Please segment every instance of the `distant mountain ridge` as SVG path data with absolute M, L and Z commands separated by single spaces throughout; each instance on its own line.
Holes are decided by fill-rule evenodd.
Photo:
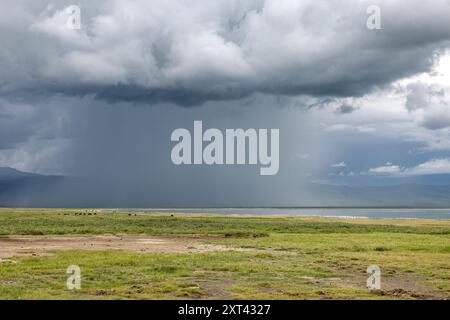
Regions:
M 93 179 L 73 178 L 62 176 L 48 176 L 25 172 L 10 168 L 0 167 L 0 206 L 23 207 L 164 207 L 171 206 L 171 203 L 149 198 L 145 195 L 135 197 L 133 192 L 127 194 L 128 190 L 117 189 L 114 183 L 107 183 Z M 213 206 L 232 207 L 367 207 L 450 208 L 450 185 L 432 185 L 410 184 L 383 186 L 340 186 L 320 184 L 310 184 L 307 189 L 298 190 L 298 197 L 287 202 L 280 203 L 279 199 L 271 199 L 269 195 L 257 203 L 249 202 L 244 204 L 228 202 L 225 198 Z M 209 199 L 205 199 L 205 207 L 210 206 Z M 189 203 L 179 205 L 193 207 Z
M 5 167 L 0 167 L 0 206 L 32 206 L 37 205 L 38 207 L 40 202 L 39 200 L 44 197 L 48 197 L 53 187 L 64 179 L 64 177 L 58 176 L 49 176 L 26 172 L 20 171 L 13 168 Z
M 29 177 L 35 177 L 40 176 L 40 175 L 32 173 L 20 171 L 16 169 L 8 167 L 0 167 L 0 179 L 10 178 Z

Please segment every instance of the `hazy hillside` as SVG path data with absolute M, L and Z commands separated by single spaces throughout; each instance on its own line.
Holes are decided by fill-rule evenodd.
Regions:
M 164 200 L 156 198 L 151 198 L 151 191 L 139 194 L 131 194 L 121 188 L 115 189 L 116 184 L 97 181 L 93 179 L 70 178 L 61 176 L 47 176 L 23 172 L 9 168 L 0 168 L 0 206 L 46 207 L 173 207 L 171 200 Z M 262 203 L 248 203 L 248 206 L 271 207 L 281 206 L 316 207 L 450 207 L 450 186 L 438 186 L 410 184 L 376 187 L 354 187 L 311 184 L 307 190 L 299 191 L 297 201 L 288 204 L 274 202 L 269 198 Z M 235 206 L 235 203 L 219 203 L 218 206 Z
M 19 171 L 11 168 L 0 167 L 0 206 L 39 206 L 42 204 L 42 200 L 51 196 L 52 189 L 57 184 L 63 181 L 64 177 L 54 176 L 47 176 L 24 172 Z

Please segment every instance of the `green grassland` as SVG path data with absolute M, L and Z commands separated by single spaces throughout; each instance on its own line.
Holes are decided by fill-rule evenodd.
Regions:
M 55 250 L 44 256 L 23 255 L 4 259 L 0 265 L 0 299 L 448 299 L 450 295 L 450 220 L 373 220 L 365 219 L 349 220 L 325 218 L 264 216 L 235 216 L 192 214 L 149 214 L 103 213 L 92 210 L 52 209 L 0 209 L 0 237 L 54 235 L 146 235 L 184 239 L 188 238 L 202 244 L 211 244 L 237 248 L 231 251 L 164 253 L 144 253 L 115 250 Z M 66 267 L 73 264 L 79 265 L 82 270 L 82 290 L 69 291 L 66 287 Z M 382 271 L 382 290 L 372 291 L 366 289 L 366 270 L 369 265 L 379 265 Z

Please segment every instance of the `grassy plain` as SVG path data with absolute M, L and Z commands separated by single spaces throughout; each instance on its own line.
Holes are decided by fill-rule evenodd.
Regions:
M 68 247 L 39 254 L 25 248 L 22 252 L 3 258 L 0 263 L 0 299 L 448 299 L 450 295 L 450 220 L 384 220 L 265 216 L 236 216 L 193 214 L 152 214 L 106 213 L 84 209 L 4 209 L 0 210 L 0 251 L 7 248 L 9 242 L 19 237 L 54 237 L 112 235 L 123 237 L 141 235 L 179 243 L 190 242 L 186 252 L 161 252 L 103 249 L 79 250 Z M 382 271 L 382 289 L 375 291 L 366 290 L 366 270 L 369 265 L 378 265 Z M 81 289 L 72 291 L 66 289 L 66 268 L 70 265 L 80 265 L 82 277 Z M 218 250 L 201 251 L 195 248 L 208 245 Z

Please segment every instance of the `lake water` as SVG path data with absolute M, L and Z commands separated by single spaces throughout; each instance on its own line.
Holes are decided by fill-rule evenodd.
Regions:
M 241 215 L 278 215 L 301 216 L 343 217 L 360 218 L 372 218 L 379 219 L 383 218 L 398 219 L 450 219 L 450 209 L 390 209 L 346 208 L 222 208 L 206 209 L 203 208 L 199 209 L 103 209 L 102 212 L 119 212 L 142 213 L 162 213 L 160 212 L 175 213 L 230 214 Z

